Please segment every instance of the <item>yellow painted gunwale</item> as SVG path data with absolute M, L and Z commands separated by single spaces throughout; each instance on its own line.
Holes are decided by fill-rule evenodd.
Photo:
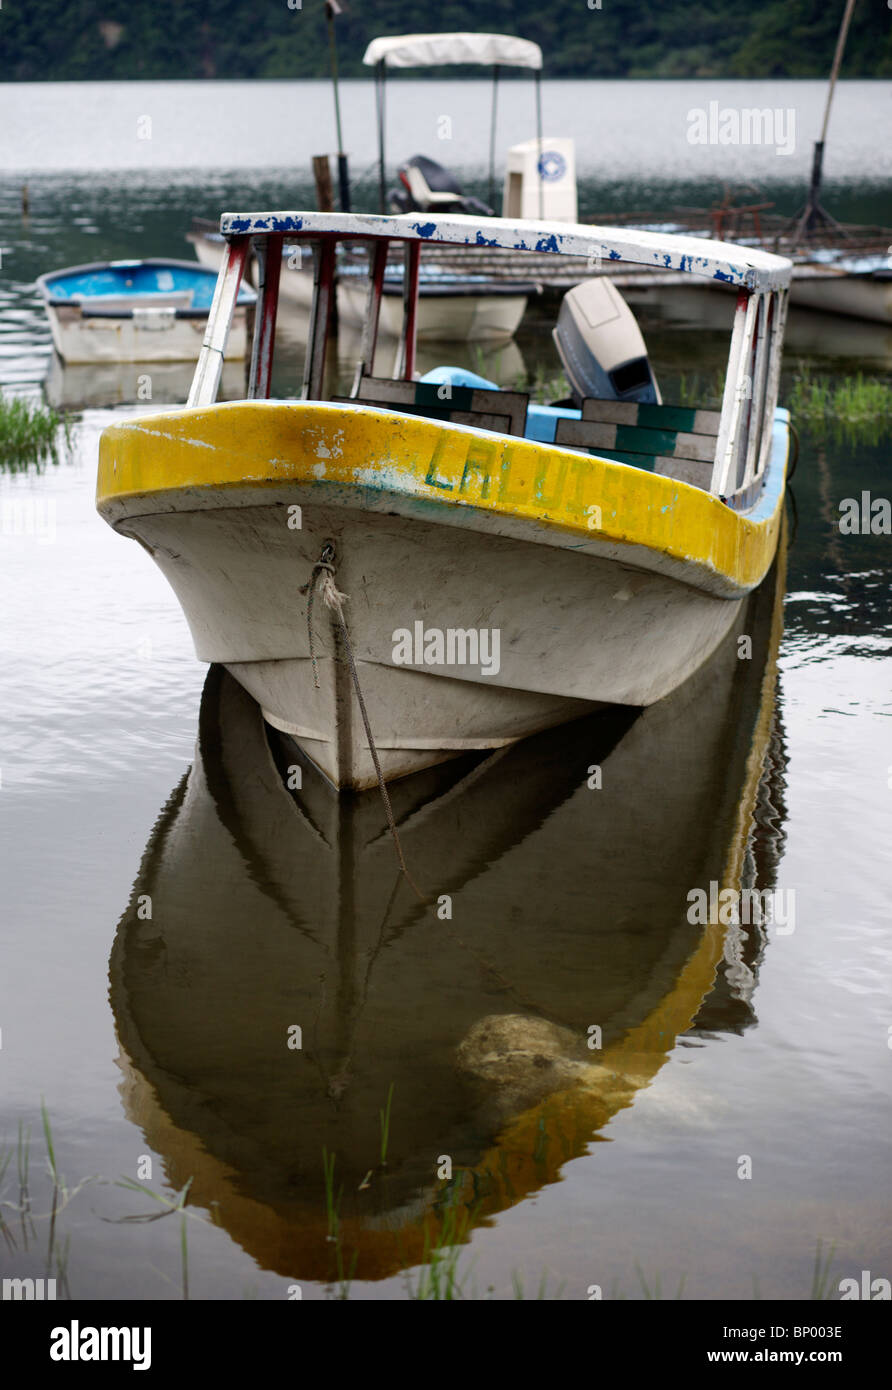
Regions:
M 96 502 L 101 513 L 119 512 L 126 502 L 185 489 L 273 489 L 294 484 L 327 490 L 354 488 L 448 506 L 470 507 L 497 517 L 532 521 L 574 538 L 642 547 L 673 560 L 693 564 L 719 575 L 742 593 L 754 588 L 768 571 L 776 549 L 783 503 L 783 487 L 777 487 L 773 506 L 754 515 L 741 514 L 699 488 L 627 465 L 532 441 L 373 408 L 322 403 L 251 401 L 161 413 L 107 427 L 101 439 Z

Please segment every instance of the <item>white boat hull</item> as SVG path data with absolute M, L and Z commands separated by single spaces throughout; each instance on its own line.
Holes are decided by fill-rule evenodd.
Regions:
M 203 341 L 207 323 L 207 315 L 183 317 L 157 310 L 134 311 L 130 314 L 83 314 L 79 305 L 48 305 L 47 309 L 54 345 L 60 357 L 68 364 L 173 362 L 197 360 Z M 238 306 L 235 311 L 226 357 L 232 361 L 246 357 L 248 339 L 246 306 Z
M 509 342 L 520 325 L 527 303 L 527 295 L 467 295 L 426 295 L 422 284 L 418 305 L 417 340 L 422 341 L 469 341 L 490 345 Z M 301 269 L 289 267 L 287 257 L 283 261 L 279 290 L 279 309 L 294 307 L 309 312 L 312 304 L 313 276 L 306 259 Z M 353 280 L 343 276 L 338 283 L 337 298 L 340 321 L 349 328 L 361 329 L 365 322 L 367 306 L 367 281 L 360 277 Z M 402 327 L 402 301 L 399 295 L 384 295 L 382 300 L 378 334 L 385 337 L 398 338 Z M 223 244 L 196 235 L 191 238 L 199 260 L 204 264 L 218 269 L 222 261 Z M 253 284 L 257 285 L 256 265 L 252 270 Z
M 520 324 L 527 304 L 527 295 L 426 295 L 422 286 L 418 302 L 417 341 L 469 341 L 491 345 L 510 341 Z M 367 282 L 359 277 L 355 282 L 345 277 L 338 282 L 337 296 L 339 319 L 346 328 L 361 330 L 365 322 L 367 307 Z M 280 281 L 280 302 L 309 311 L 312 303 L 313 279 L 307 269 L 290 271 L 284 265 Z M 379 327 L 379 336 L 398 339 L 401 331 L 403 316 L 401 296 L 385 295 L 382 299 Z
M 892 280 L 879 280 L 869 275 L 840 271 L 832 267 L 823 268 L 812 266 L 794 271 L 790 292 L 790 304 L 892 326 Z
M 335 786 L 363 788 L 374 784 L 375 773 L 336 624 L 320 598 L 313 614 L 320 689 L 315 688 L 307 631 L 307 596 L 300 594 L 326 541 L 333 542 L 337 555 L 337 587 L 348 596 L 345 609 L 360 682 L 384 776 L 401 777 L 466 750 L 498 748 L 603 704 L 649 706 L 679 685 L 707 659 L 734 622 L 741 604 L 681 584 L 655 556 L 652 570 L 636 570 L 614 559 L 492 534 L 388 515 L 314 504 L 312 492 L 289 488 L 286 503 L 303 505 L 303 530 L 289 531 L 286 510 L 248 490 L 215 500 L 205 489 L 196 510 L 184 509 L 120 520 L 116 527 L 146 544 L 179 597 L 201 659 L 224 664 L 258 702 L 268 722 L 291 735 Z M 395 664 L 395 632 L 414 629 L 417 621 L 428 631 L 484 629 L 499 632 L 499 666 L 490 674 L 466 664 Z
M 470 295 L 466 294 L 425 296 L 423 286 L 418 299 L 417 340 L 470 341 L 490 344 L 510 341 L 520 324 L 527 304 L 527 295 Z M 365 320 L 367 304 L 366 285 L 361 281 L 355 285 L 342 279 L 338 287 L 338 307 L 341 318 L 350 326 L 361 326 Z M 399 338 L 403 319 L 401 296 L 389 295 L 382 298 L 379 333 L 394 338 Z

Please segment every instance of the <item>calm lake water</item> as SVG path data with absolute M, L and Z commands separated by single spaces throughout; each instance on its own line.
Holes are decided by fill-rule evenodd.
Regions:
M 58 465 L 0 477 L 3 590 L 0 677 L 0 1144 L 14 1148 L 0 1191 L 9 1240 L 0 1241 L 2 1274 L 43 1274 L 52 1199 L 40 1111 L 44 1100 L 70 1199 L 57 1221 L 57 1250 L 73 1297 L 181 1297 L 181 1216 L 134 1223 L 187 1185 L 189 1294 L 199 1298 L 330 1297 L 337 1276 L 326 1216 L 322 1150 L 334 1155 L 347 1259 L 359 1249 L 351 1298 L 401 1298 L 419 1286 L 424 1216 L 442 1232 L 471 1213 L 459 1267 L 467 1297 L 529 1295 L 631 1297 L 736 1298 L 808 1298 L 818 1246 L 829 1257 L 828 1296 L 845 1276 L 890 1277 L 890 816 L 892 776 L 890 537 L 841 535 L 837 523 L 842 498 L 889 495 L 890 421 L 848 435 L 803 427 L 787 551 L 714 660 L 669 700 L 637 717 L 588 718 L 478 765 L 452 764 L 393 790 L 407 854 L 420 881 L 446 878 L 461 910 L 452 924 L 432 920 L 396 885 L 377 798 L 336 801 L 310 777 L 298 795 L 280 774 L 291 755 L 231 681 L 197 663 L 178 603 L 148 556 L 100 521 L 93 506 L 98 434 L 133 398 L 132 372 L 60 370 L 33 284 L 38 273 L 82 261 L 152 254 L 190 257 L 189 218 L 242 207 L 312 205 L 308 157 L 333 144 L 324 83 L 0 86 L 0 384 L 77 409 L 72 448 Z M 577 139 L 582 213 L 714 201 L 724 181 L 751 185 L 791 214 L 801 202 L 825 88 L 809 83 L 545 83 L 546 130 Z M 842 84 L 828 147 L 826 202 L 839 217 L 891 224 L 892 83 Z M 400 81 L 389 97 L 392 159 L 422 150 L 458 168 L 484 194 L 488 86 Z M 664 395 L 713 382 L 725 348 L 724 303 L 694 292 L 635 300 Z M 781 401 L 797 373 L 891 375 L 892 334 L 879 327 L 793 313 Z M 797 145 L 788 157 L 760 148 L 690 146 L 686 113 L 715 101 L 796 111 Z M 752 926 L 717 933 L 687 922 L 687 891 L 731 878 L 794 903 L 793 930 Z M 359 82 L 344 86 L 344 124 L 363 206 L 374 207 L 372 87 Z M 486 361 L 501 380 L 555 367 L 547 333 L 555 306 L 536 304 L 512 347 Z M 501 147 L 531 135 L 532 91 L 520 81 L 501 90 Z M 30 1221 L 20 1213 L 19 1129 L 30 1131 Z M 157 372 L 155 403 L 183 398 L 190 372 Z M 293 391 L 300 345 L 286 337 L 279 391 Z M 387 1168 L 380 1170 L 381 1118 L 392 1085 Z M 753 636 L 753 660 L 737 660 L 738 633 Z M 292 1023 L 304 1026 L 302 1052 L 283 1043 Z M 436 1179 L 444 1154 L 456 1165 L 452 1185 Z M 452 118 L 452 143 L 435 139 L 442 114 Z M 604 769 L 601 791 L 585 785 L 594 763 Z M 476 356 L 449 346 L 447 359 L 475 365 Z M 29 180 L 30 218 L 19 213 L 23 179 Z

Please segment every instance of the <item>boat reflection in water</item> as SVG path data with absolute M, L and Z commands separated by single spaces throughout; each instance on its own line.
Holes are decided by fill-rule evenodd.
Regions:
M 336 796 L 286 737 L 267 728 L 251 698 L 221 668 L 211 668 L 204 691 L 195 764 L 171 796 L 154 829 L 111 953 L 111 998 L 118 1030 L 125 1110 L 163 1161 L 168 1182 L 205 1209 L 266 1269 L 308 1281 L 334 1278 L 336 1253 L 325 1210 L 323 1150 L 336 1155 L 335 1188 L 342 1188 L 340 1243 L 356 1278 L 375 1279 L 420 1262 L 447 1219 L 471 1226 L 550 1183 L 657 1074 L 682 1035 L 693 1028 L 739 1031 L 752 1021 L 750 997 L 765 939 L 764 928 L 690 924 L 687 893 L 699 886 L 771 888 L 782 832 L 782 767 L 775 721 L 775 659 L 781 624 L 781 583 L 775 570 L 748 602 L 714 658 L 673 695 L 642 713 L 596 714 L 497 753 L 461 758 L 390 786 L 409 870 L 431 900 L 423 905 L 399 877 L 378 792 Z M 381 1119 L 393 1086 L 386 1167 L 380 1164 Z M 437 915 L 442 894 L 452 897 L 451 921 Z M 293 1024 L 301 1029 L 300 1050 L 287 1046 Z
M 54 351 L 49 358 L 44 387 L 48 402 L 57 409 L 110 408 L 120 405 L 150 403 L 156 406 L 182 404 L 186 402 L 195 368 L 195 361 L 160 362 L 106 361 L 87 364 L 64 362 Z M 225 400 L 242 398 L 245 390 L 245 362 L 238 360 L 226 361 L 222 368 L 219 398 Z

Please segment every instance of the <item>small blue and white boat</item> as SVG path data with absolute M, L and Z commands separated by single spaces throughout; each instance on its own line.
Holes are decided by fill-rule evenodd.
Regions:
M 44 299 L 57 352 L 68 363 L 125 362 L 166 362 L 196 360 L 201 348 L 217 280 L 215 272 L 193 262 L 165 259 L 111 261 L 67 268 L 39 277 L 37 282 Z M 248 339 L 248 316 L 256 301 L 256 293 L 247 285 L 240 290 L 227 357 L 244 358 Z

